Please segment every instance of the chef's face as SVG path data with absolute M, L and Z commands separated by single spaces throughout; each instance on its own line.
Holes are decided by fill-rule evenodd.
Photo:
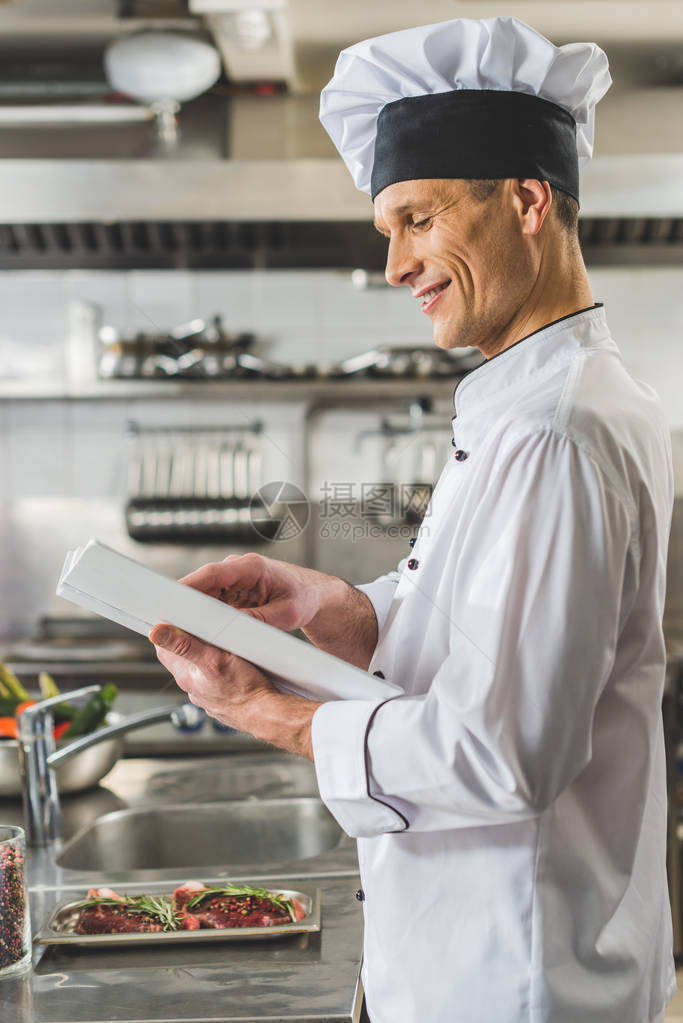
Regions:
M 474 198 L 466 181 L 449 179 L 423 179 L 393 184 L 381 190 L 374 202 L 376 228 L 390 239 L 385 277 L 391 285 L 406 285 L 432 322 L 436 346 L 447 349 L 475 345 L 487 354 L 515 321 L 533 287 L 537 269 L 522 229 L 513 181 L 501 181 L 492 197 L 484 201 Z

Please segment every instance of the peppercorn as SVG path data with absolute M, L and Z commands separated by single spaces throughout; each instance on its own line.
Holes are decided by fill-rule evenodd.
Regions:
M 21 961 L 26 951 L 24 944 L 25 924 L 24 859 L 21 850 L 9 844 L 0 849 L 0 970 Z

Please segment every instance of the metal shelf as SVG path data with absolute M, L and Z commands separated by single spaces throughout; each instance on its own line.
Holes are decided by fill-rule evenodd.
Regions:
M 214 380 L 177 382 L 133 380 L 114 380 L 98 382 L 70 389 L 48 383 L 14 382 L 0 382 L 0 400 L 25 400 L 86 401 L 184 398 L 225 399 L 260 402 L 267 401 L 291 401 L 308 402 L 326 399 L 333 401 L 367 402 L 371 398 L 389 398 L 450 397 L 461 376 L 449 378 L 417 378 L 395 379 L 370 378 L 341 380 L 243 381 Z

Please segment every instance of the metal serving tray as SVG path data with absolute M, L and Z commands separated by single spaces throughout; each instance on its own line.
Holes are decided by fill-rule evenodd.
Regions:
M 321 931 L 321 889 L 316 889 L 313 893 L 272 888 L 270 892 L 299 900 L 306 914 L 302 920 L 288 924 L 261 927 L 187 930 L 180 931 L 85 935 L 74 932 L 83 899 L 66 901 L 58 904 L 47 922 L 34 937 L 34 944 L 85 947 L 94 947 L 144 945 L 158 946 L 181 942 L 237 941 L 267 939 Z

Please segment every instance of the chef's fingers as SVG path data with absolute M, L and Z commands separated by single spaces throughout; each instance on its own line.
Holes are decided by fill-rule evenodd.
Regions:
M 180 582 L 191 587 L 235 605 L 261 602 L 259 598 L 260 593 L 259 588 L 263 581 L 265 560 L 261 555 L 249 553 L 245 555 L 231 555 L 221 562 L 209 563 L 180 579 Z
M 246 614 L 283 631 L 291 631 L 301 626 L 301 619 L 299 603 L 295 597 L 285 597 L 279 599 L 275 599 L 260 607 L 248 607 L 242 608 L 242 613 Z

